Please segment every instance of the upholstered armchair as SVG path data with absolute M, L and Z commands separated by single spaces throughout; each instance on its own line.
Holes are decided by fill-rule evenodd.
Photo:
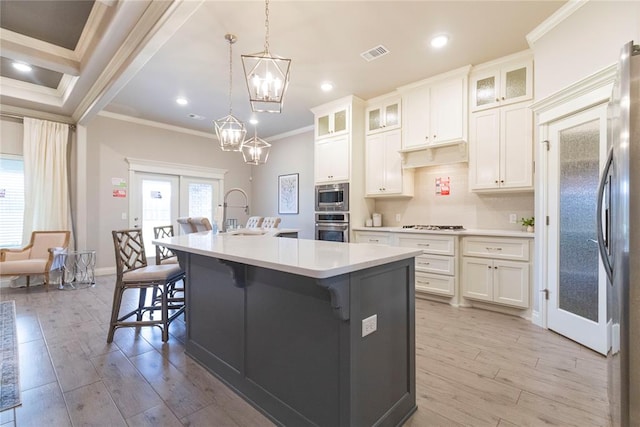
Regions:
M 55 256 L 67 248 L 69 243 L 70 235 L 70 231 L 34 231 L 31 236 L 30 243 L 25 247 L 21 249 L 0 249 L 0 276 L 27 276 L 27 287 L 29 287 L 31 275 L 44 275 L 44 283 L 48 291 L 49 279 L 49 274 L 54 266 Z

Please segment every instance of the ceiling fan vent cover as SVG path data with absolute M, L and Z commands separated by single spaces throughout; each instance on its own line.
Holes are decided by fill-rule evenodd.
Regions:
M 362 53 L 361 54 L 361 55 L 365 60 L 369 62 L 375 59 L 377 59 L 389 53 L 388 49 L 382 45 L 379 45 Z

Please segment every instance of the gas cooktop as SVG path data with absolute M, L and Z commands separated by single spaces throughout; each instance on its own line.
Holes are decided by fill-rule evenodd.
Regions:
M 406 225 L 401 228 L 407 229 L 426 230 L 436 231 L 447 230 L 453 231 L 464 230 L 464 227 L 460 225 Z

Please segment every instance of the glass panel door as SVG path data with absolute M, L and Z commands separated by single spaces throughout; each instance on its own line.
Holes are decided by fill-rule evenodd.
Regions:
M 598 254 L 596 213 L 599 176 L 604 165 L 606 148 L 606 105 L 602 105 L 573 115 L 549 125 L 549 138 L 550 148 L 548 166 L 548 211 L 549 215 L 548 238 L 548 282 L 549 299 L 547 303 L 547 323 L 549 328 L 603 354 L 607 353 L 606 302 L 606 276 Z
M 514 98 L 521 97 L 526 95 L 527 85 L 527 67 L 523 67 L 518 69 L 507 71 L 505 77 L 505 93 L 504 95 L 507 100 Z
M 213 225 L 215 223 L 220 228 L 222 217 L 220 206 L 221 206 L 220 184 L 218 180 L 200 178 L 182 177 L 181 182 L 180 207 L 180 216 L 197 217 L 207 217 Z
M 155 247 L 152 243 L 154 236 L 153 227 L 171 225 L 178 216 L 179 203 L 179 178 L 175 176 L 156 174 L 136 173 L 132 197 L 132 209 L 131 218 L 133 228 L 142 228 L 146 257 L 151 260 L 155 255 Z
M 598 249 L 595 237 L 597 232 L 596 222 L 597 191 L 599 180 L 599 124 L 596 119 L 561 131 L 559 135 L 560 143 L 559 222 L 559 245 L 560 249 L 559 264 L 559 308 L 596 322 L 598 321 Z

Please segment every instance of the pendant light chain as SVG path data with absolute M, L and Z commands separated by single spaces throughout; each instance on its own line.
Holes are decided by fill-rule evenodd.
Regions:
M 229 113 L 231 116 L 232 112 L 232 88 L 233 84 L 232 71 L 232 46 L 235 41 L 234 37 L 230 37 L 229 40 Z
M 269 51 L 269 0 L 266 0 L 265 3 L 265 51 L 268 55 Z

